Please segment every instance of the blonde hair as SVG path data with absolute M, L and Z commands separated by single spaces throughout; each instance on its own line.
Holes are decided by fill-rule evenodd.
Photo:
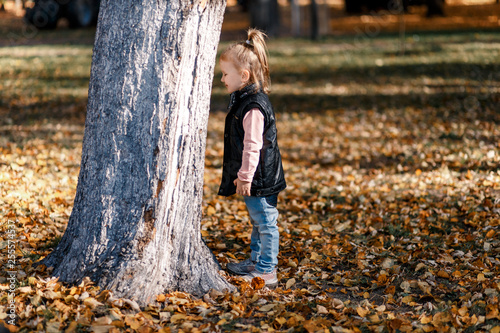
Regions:
M 267 52 L 267 48 L 265 40 L 266 35 L 262 31 L 255 29 L 249 29 L 247 32 L 247 40 L 242 42 L 236 43 L 231 45 L 221 54 L 220 59 L 224 61 L 232 61 L 235 66 L 239 71 L 248 70 L 250 74 L 249 84 L 255 84 L 257 91 L 260 87 L 267 95 L 270 91 L 270 77 Z

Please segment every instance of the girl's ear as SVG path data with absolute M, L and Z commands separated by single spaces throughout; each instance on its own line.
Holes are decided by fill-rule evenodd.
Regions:
M 242 69 L 241 76 L 242 82 L 247 83 L 250 79 L 250 74 L 249 70 L 244 69 L 243 71 Z

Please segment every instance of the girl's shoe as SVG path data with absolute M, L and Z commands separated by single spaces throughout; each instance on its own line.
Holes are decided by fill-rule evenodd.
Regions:
M 251 258 L 250 258 L 238 263 L 227 263 L 226 267 L 228 271 L 234 274 L 241 275 L 245 275 L 253 271 L 256 263 L 251 260 Z
M 265 283 L 265 286 L 270 287 L 276 287 L 278 284 L 276 269 L 269 273 L 261 273 L 255 270 L 254 270 L 248 274 L 243 276 L 242 278 L 249 282 L 251 282 L 254 277 L 259 277 L 263 279 Z

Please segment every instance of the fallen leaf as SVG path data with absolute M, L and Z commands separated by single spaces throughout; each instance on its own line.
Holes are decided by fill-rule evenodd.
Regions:
M 326 308 L 326 307 L 319 305 L 317 305 L 317 313 L 320 314 L 328 314 L 329 312 Z
M 411 288 L 410 283 L 408 281 L 404 281 L 400 284 L 400 288 L 406 293 L 409 293 Z
M 258 311 L 263 312 L 268 312 L 272 310 L 277 305 L 270 303 L 272 304 L 268 304 L 261 306 L 258 310 Z
M 103 306 L 104 304 L 96 300 L 96 299 L 92 297 L 88 297 L 84 299 L 84 304 L 88 307 L 92 309 L 94 309 L 99 306 Z
M 296 282 L 297 281 L 293 278 L 289 279 L 286 283 L 286 289 L 290 289 Z
M 258 277 L 254 277 L 251 282 L 251 285 L 254 290 L 258 290 L 263 288 L 265 286 L 265 282 L 262 278 Z
M 418 283 L 418 287 L 426 294 L 430 295 L 431 293 L 431 287 L 428 283 L 423 281 L 419 281 Z
M 332 308 L 339 310 L 343 308 L 344 308 L 344 302 L 342 300 L 335 298 L 332 301 Z
M 367 309 L 363 307 L 358 306 L 356 309 L 357 312 L 359 316 L 364 318 L 365 317 L 370 313 L 370 310 Z

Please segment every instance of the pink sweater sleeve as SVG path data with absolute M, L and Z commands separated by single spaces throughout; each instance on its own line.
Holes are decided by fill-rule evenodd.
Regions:
M 264 116 L 258 108 L 254 108 L 247 112 L 243 120 L 243 126 L 245 134 L 244 137 L 244 143 L 242 161 L 242 165 L 238 173 L 238 177 L 241 181 L 250 182 L 252 181 L 259 162 L 260 152 L 263 146 Z

